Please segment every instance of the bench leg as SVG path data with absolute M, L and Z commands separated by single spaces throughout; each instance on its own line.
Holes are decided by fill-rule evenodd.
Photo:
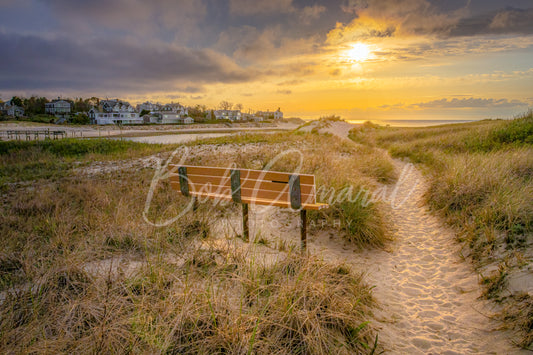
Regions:
M 198 207 L 198 201 L 196 196 L 194 196 L 193 198 L 192 196 L 193 202 L 193 212 L 196 212 Z
M 301 218 L 301 247 L 303 252 L 306 251 L 307 242 L 306 237 L 307 228 L 306 223 L 306 210 L 302 209 L 300 212 Z
M 248 216 L 248 204 L 242 204 L 243 214 L 243 239 L 246 241 L 250 240 L 249 239 L 249 235 Z

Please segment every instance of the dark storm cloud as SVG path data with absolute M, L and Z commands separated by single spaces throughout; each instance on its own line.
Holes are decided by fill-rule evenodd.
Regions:
M 35 36 L 25 36 L 0 33 L 0 46 L 4 53 L 0 58 L 0 89 L 50 88 L 75 89 L 127 89 L 131 91 L 179 89 L 182 84 L 184 92 L 195 92 L 199 89 L 186 83 L 222 82 L 226 83 L 246 81 L 256 74 L 242 69 L 231 60 L 210 50 L 196 50 L 168 45 L 150 46 L 141 46 L 131 42 L 103 39 L 84 42 L 77 42 L 67 38 L 47 39 Z

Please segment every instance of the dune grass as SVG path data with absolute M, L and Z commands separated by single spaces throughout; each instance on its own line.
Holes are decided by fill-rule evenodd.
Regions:
M 156 144 L 149 144 L 113 139 L 85 139 L 67 138 L 58 140 L 10 141 L 0 141 L 0 189 L 5 188 L 6 183 L 17 183 L 39 179 L 51 179 L 67 176 L 70 170 L 75 167 L 75 163 L 84 163 L 101 160 L 107 160 L 130 159 L 136 157 L 140 157 L 164 151 L 173 148 Z
M 407 158 L 416 163 L 421 163 L 430 178 L 430 185 L 427 195 L 428 204 L 461 232 L 459 238 L 469 246 L 473 260 L 479 268 L 491 263 L 499 263 L 505 269 L 522 267 L 524 256 L 533 243 L 533 110 L 512 120 L 492 120 L 424 128 L 399 128 L 381 127 L 368 123 L 352 131 L 350 137 L 357 142 L 371 146 L 385 147 L 396 158 Z M 505 288 L 507 273 L 500 273 L 494 277 L 485 278 L 486 294 L 498 301 L 506 301 L 502 293 Z M 521 346 L 532 346 L 533 332 L 531 325 L 523 326 L 523 320 L 514 313 L 506 312 L 503 317 L 508 320 L 515 320 L 514 326 L 522 332 Z M 518 294 L 506 309 L 519 308 L 532 302 L 531 296 Z
M 114 141 L 72 141 L 72 148 L 65 142 L 46 145 L 28 142 L 5 145 L 0 156 L 4 173 L 10 164 L 20 164 L 20 172 L 12 171 L 5 175 L 11 183 L 26 178 L 27 184 L 5 184 L 0 209 L 0 318 L 0 352 L 5 353 L 274 353 L 309 354 L 372 353 L 376 346 L 376 332 L 369 323 L 374 305 L 370 287 L 365 284 L 361 275 L 342 264 L 326 263 L 312 256 L 304 258 L 286 248 L 272 246 L 278 257 L 269 262 L 255 258 L 244 252 L 237 242 L 221 244 L 212 227 L 222 218 L 238 212 L 238 206 L 221 207 L 206 203 L 168 226 L 157 228 L 146 223 L 141 216 L 154 170 L 150 168 L 118 170 L 98 175 L 87 175 L 72 168 L 96 160 L 117 160 L 162 152 L 173 147 Z M 393 170 L 382 168 L 388 164 L 377 151 L 334 138 L 308 134 L 279 133 L 265 136 L 254 134 L 192 143 L 188 146 L 197 152 L 186 159 L 187 163 L 223 166 L 233 163 L 242 168 L 264 168 L 279 153 L 297 145 L 304 158 L 301 171 L 316 174 L 317 184 L 329 187 L 362 186 L 371 189 L 381 181 L 395 179 Z M 387 237 L 385 220 L 378 203 L 367 205 L 332 201 L 333 209 L 325 218 L 357 218 L 364 230 L 342 230 L 360 246 L 382 245 Z M 147 218 L 156 222 L 175 216 L 188 201 L 163 181 L 154 196 Z M 272 170 L 291 171 L 300 165 L 299 153 L 286 155 L 271 166 Z M 49 164 L 43 170 L 54 171 L 54 164 L 66 164 L 62 175 L 35 174 L 33 162 Z M 366 162 L 376 161 L 376 168 L 369 168 Z

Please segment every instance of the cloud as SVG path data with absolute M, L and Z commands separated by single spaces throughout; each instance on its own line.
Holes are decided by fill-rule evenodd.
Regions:
M 287 95 L 292 94 L 292 90 L 277 90 L 277 93 Z
M 444 98 L 425 102 L 421 102 L 408 105 L 403 104 L 383 105 L 378 107 L 382 109 L 389 110 L 399 109 L 401 110 L 420 109 L 458 109 L 481 108 L 508 108 L 527 107 L 529 104 L 523 101 L 517 100 L 485 98 L 476 98 L 472 97 L 466 98 L 459 98 L 455 97 L 451 99 Z M 456 96 L 463 96 L 461 95 L 453 95 Z
M 232 59 L 207 49 L 197 50 L 169 45 L 141 45 L 134 42 L 121 41 L 110 39 L 90 40 L 86 42 L 78 42 L 65 38 L 46 39 L 36 36 L 24 36 L 0 32 L 0 47 L 5 52 L 0 58 L 0 89 L 14 90 L 31 88 L 40 89 L 124 90 L 136 92 L 150 90 L 160 90 L 169 89 L 191 93 L 195 93 L 202 90 L 198 83 L 231 83 L 247 81 L 256 78 L 260 73 L 240 68 Z
M 462 8 L 449 12 L 443 12 L 427 0 L 394 0 L 390 1 L 374 0 L 356 0 L 343 4 L 344 11 L 354 13 L 356 16 L 353 21 L 346 25 L 339 23 L 328 35 L 328 42 L 333 43 L 342 43 L 378 37 L 378 38 L 398 36 L 406 36 L 418 34 L 441 33 L 449 31 L 466 13 L 466 9 Z
M 321 15 L 322 13 L 326 11 L 326 7 L 318 5 L 313 5 L 315 6 L 307 6 L 302 9 L 299 15 L 300 19 L 300 23 L 301 22 L 305 24 L 309 24 L 313 21 L 318 19 Z
M 385 46 L 381 49 L 373 52 L 376 57 L 373 61 L 414 60 L 424 59 L 430 57 L 459 56 L 467 54 L 484 54 L 498 52 L 509 52 L 528 48 L 533 46 L 533 36 L 516 36 L 500 38 L 496 40 L 490 37 L 476 36 L 478 37 L 457 37 L 445 39 L 429 39 L 421 38 L 417 40 L 403 40 L 397 39 Z
M 303 84 L 305 81 L 298 79 L 294 79 L 292 80 L 288 80 L 281 82 L 276 85 L 280 86 L 289 86 Z
M 468 36 L 488 34 L 533 34 L 533 8 L 525 9 L 519 9 L 509 8 L 477 15 L 460 19 L 456 25 L 451 30 L 449 36 Z
M 266 1 L 244 0 L 230 0 L 230 13 L 234 15 L 246 16 L 257 15 L 271 15 L 275 14 L 280 15 L 289 15 L 293 16 L 292 21 L 296 17 L 300 23 L 307 25 L 316 20 L 327 10 L 325 6 L 319 5 L 305 6 L 302 8 L 298 8 L 294 6 L 292 0 L 270 0 Z
M 529 105 L 525 102 L 517 100 L 500 99 L 496 99 L 472 98 L 466 98 L 460 99 L 454 98 L 450 100 L 444 98 L 444 99 L 437 100 L 411 105 L 411 107 L 416 108 L 480 108 L 485 107 L 496 108 L 494 107 L 503 108 L 508 108 L 520 106 L 527 106 Z
M 129 36 L 133 35 L 140 39 L 150 40 L 156 35 L 169 35 L 170 30 L 174 41 L 178 43 L 185 43 L 189 40 L 194 39 L 200 31 L 196 30 L 207 15 L 207 9 L 203 1 L 191 0 L 154 0 L 149 2 L 141 0 L 34 0 L 45 4 L 51 9 L 51 13 L 56 15 L 56 20 L 71 32 L 81 33 L 85 37 L 89 34 L 101 34 L 106 31 L 115 31 L 114 35 L 119 34 Z
M 510 8 L 495 10 L 482 14 L 471 14 L 468 3 L 463 7 L 450 11 L 446 11 L 436 5 L 437 3 L 426 0 L 393 0 L 389 1 L 377 0 L 348 0 L 342 5 L 343 11 L 355 14 L 355 18 L 348 24 L 339 23 L 328 35 L 328 42 L 335 44 L 375 38 L 421 36 L 431 35 L 442 38 L 448 38 L 479 35 L 526 34 L 533 34 L 533 8 L 523 9 Z
M 285 35 L 286 31 L 281 25 L 271 26 L 261 30 L 254 27 L 245 25 L 240 27 L 232 27 L 220 34 L 217 42 L 214 47 L 219 50 L 233 55 L 236 60 L 248 63 L 272 63 L 279 59 L 297 55 L 309 54 L 317 49 L 319 40 L 317 36 L 310 36 L 306 38 L 291 38 Z
M 289 13 L 295 11 L 295 8 L 293 7 L 292 0 L 270 0 L 266 1 L 246 0 L 230 0 L 230 13 L 238 15 L 253 15 L 260 14 L 283 13 Z

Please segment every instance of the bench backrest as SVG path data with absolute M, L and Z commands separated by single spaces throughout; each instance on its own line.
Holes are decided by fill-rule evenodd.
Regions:
M 265 205 L 271 205 L 281 207 L 290 207 L 294 209 L 319 209 L 324 204 L 316 204 L 315 180 L 313 175 L 257 170 L 220 168 L 221 167 L 209 167 L 181 165 L 170 165 L 170 168 L 177 172 L 170 174 L 170 182 L 172 187 L 187 196 L 206 197 L 216 199 L 232 200 L 239 203 Z

